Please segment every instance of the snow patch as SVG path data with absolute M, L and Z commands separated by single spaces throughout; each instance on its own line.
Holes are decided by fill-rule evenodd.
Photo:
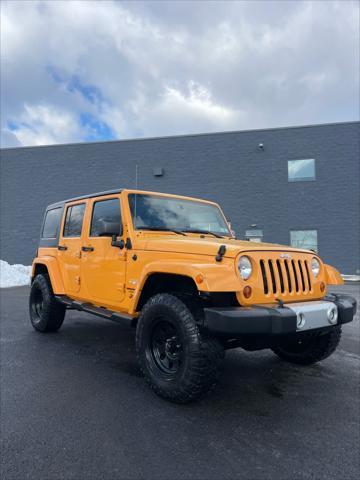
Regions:
M 28 285 L 30 284 L 31 270 L 31 266 L 26 266 L 19 264 L 10 265 L 7 261 L 0 260 L 0 288 L 4 288 L 8 287 Z

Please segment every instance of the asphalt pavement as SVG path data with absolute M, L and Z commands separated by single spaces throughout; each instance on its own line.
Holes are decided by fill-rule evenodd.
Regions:
M 29 287 L 1 289 L 1 480 L 31 480 L 200 479 L 336 479 L 347 480 L 358 479 L 360 470 L 359 445 L 360 417 L 359 382 L 359 313 L 355 322 L 344 326 L 340 347 L 329 359 L 310 367 L 294 366 L 281 361 L 268 350 L 250 353 L 239 349 L 227 352 L 224 375 L 217 389 L 212 395 L 197 403 L 184 406 L 171 404 L 157 397 L 149 390 L 139 372 L 135 356 L 133 330 L 80 312 L 68 311 L 62 330 L 53 334 L 38 334 L 31 328 L 27 309 Z M 337 287 L 337 291 L 356 295 L 359 301 L 359 284 Z

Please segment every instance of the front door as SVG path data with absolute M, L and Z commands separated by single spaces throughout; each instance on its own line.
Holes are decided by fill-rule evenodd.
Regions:
M 84 201 L 83 203 L 71 204 L 67 205 L 64 224 L 60 236 L 58 248 L 59 252 L 59 262 L 62 273 L 65 290 L 66 293 L 74 294 L 79 292 L 81 285 L 81 256 L 82 238 L 81 240 L 83 222 L 86 204 Z
M 110 198 L 108 196 L 103 199 L 90 200 L 89 211 L 93 212 L 89 216 L 84 235 L 84 241 L 82 249 L 82 275 L 86 297 L 90 302 L 110 309 L 120 307 L 125 297 L 126 253 L 126 248 L 121 249 L 112 245 L 111 233 L 118 235 L 122 229 L 121 206 L 119 196 Z

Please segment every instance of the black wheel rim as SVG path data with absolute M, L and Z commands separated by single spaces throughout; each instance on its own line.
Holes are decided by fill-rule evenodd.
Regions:
M 42 293 L 40 289 L 36 289 L 34 292 L 33 296 L 32 307 L 33 311 L 36 316 L 36 317 L 41 318 L 41 316 L 43 308 L 43 297 Z
M 159 319 L 154 326 L 152 332 L 148 348 L 152 362 L 161 374 L 171 377 L 177 374 L 182 364 L 182 356 L 183 350 L 178 330 L 174 324 L 164 319 Z

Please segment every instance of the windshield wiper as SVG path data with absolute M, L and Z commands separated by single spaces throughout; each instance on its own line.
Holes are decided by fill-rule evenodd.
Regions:
M 187 230 L 183 230 L 183 232 L 192 233 L 204 234 L 208 234 L 212 235 L 217 238 L 224 238 L 224 237 L 218 234 L 211 231 L 204 230 L 198 229 L 185 229 Z
M 180 235 L 186 236 L 186 234 L 182 231 L 175 229 L 163 227 L 147 227 L 143 226 L 145 227 L 138 227 L 139 230 L 158 231 L 172 232 L 177 234 Z

